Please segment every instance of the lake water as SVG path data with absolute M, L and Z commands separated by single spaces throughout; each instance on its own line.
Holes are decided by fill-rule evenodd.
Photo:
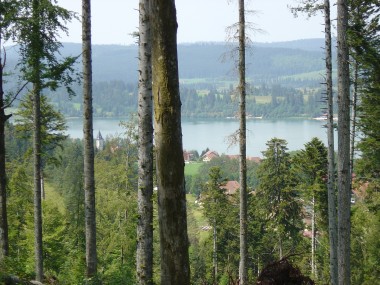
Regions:
M 285 139 L 288 143 L 288 150 L 297 150 L 303 148 L 305 143 L 309 142 L 313 137 L 317 137 L 327 144 L 327 129 L 323 127 L 326 122 L 314 120 L 297 119 L 275 120 L 253 119 L 247 121 L 247 156 L 262 156 L 262 152 L 267 148 L 266 144 L 270 139 L 275 137 Z M 213 120 L 209 119 L 200 119 L 194 120 L 184 119 L 182 122 L 183 144 L 183 148 L 187 150 L 197 150 L 199 153 L 206 148 L 217 151 L 220 154 L 238 154 L 239 149 L 238 145 L 229 147 L 228 141 L 228 137 L 238 129 L 239 125 L 238 120 L 230 119 Z M 105 139 L 109 135 L 123 135 L 123 129 L 119 124 L 122 119 L 94 119 L 94 133 L 96 136 L 99 130 Z M 68 119 L 68 134 L 73 138 L 83 138 L 82 123 L 82 119 Z

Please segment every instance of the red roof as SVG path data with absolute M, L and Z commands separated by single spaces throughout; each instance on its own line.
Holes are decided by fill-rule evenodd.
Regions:
M 238 189 L 240 188 L 240 184 L 236 181 L 227 181 L 227 183 L 225 185 L 221 186 L 221 188 L 227 190 L 225 191 L 227 195 L 231 195 L 235 194 Z
M 219 157 L 219 154 L 215 151 L 208 150 L 210 151 L 207 152 L 202 156 L 203 160 L 207 160 L 209 161 L 214 158 L 217 157 Z
M 259 157 L 252 157 L 248 156 L 247 155 L 246 160 L 250 161 L 254 161 L 255 163 L 259 163 L 261 162 L 261 158 Z M 230 159 L 237 159 L 241 156 L 239 155 L 225 155 Z

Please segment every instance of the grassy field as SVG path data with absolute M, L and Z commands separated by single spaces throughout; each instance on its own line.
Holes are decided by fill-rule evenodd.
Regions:
M 200 166 L 204 164 L 201 162 L 191 162 L 193 163 L 189 163 L 185 164 L 185 175 L 189 175 L 192 176 L 198 174 Z
M 196 221 L 197 229 L 195 229 L 199 234 L 199 240 L 202 241 L 206 239 L 207 239 L 211 232 L 210 230 L 207 231 L 202 229 L 202 227 L 209 225 L 209 224 L 206 218 L 205 218 L 203 214 L 203 210 L 202 206 L 196 203 L 195 204 L 196 198 L 195 196 L 191 194 L 187 194 L 186 196 L 188 208 L 188 211 L 191 211 L 192 215 Z
M 252 100 L 254 98 L 256 102 L 256 104 L 267 104 L 271 103 L 272 97 L 273 96 L 251 96 Z

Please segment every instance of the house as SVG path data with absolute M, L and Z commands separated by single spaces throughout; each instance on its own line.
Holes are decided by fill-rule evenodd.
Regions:
M 240 187 L 240 184 L 236 181 L 227 181 L 227 183 L 225 185 L 221 186 L 221 189 L 225 189 L 225 194 L 228 195 L 232 195 L 236 193 Z
M 253 157 L 247 156 L 246 159 L 248 161 L 252 161 L 258 164 L 260 163 L 262 159 L 259 157 Z M 225 155 L 230 159 L 239 159 L 240 155 Z
M 208 162 L 217 157 L 219 157 L 219 155 L 216 151 L 212 151 L 210 150 L 206 152 L 202 157 L 202 161 L 204 162 Z
M 262 160 L 260 157 L 249 157 L 248 155 L 247 159 L 248 161 L 252 161 L 258 164 L 260 164 Z
M 183 155 L 185 163 L 189 163 L 192 159 L 193 155 L 192 153 L 188 152 L 185 150 L 183 151 Z

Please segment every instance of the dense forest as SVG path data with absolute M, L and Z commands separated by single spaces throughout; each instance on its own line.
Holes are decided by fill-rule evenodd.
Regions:
M 329 278 L 328 242 L 326 218 L 327 212 L 326 185 L 324 181 L 326 161 L 326 147 L 316 138 L 306 144 L 304 149 L 289 154 L 286 149 L 286 141 L 274 138 L 279 144 L 282 158 L 277 179 L 273 178 L 275 163 L 273 144 L 270 140 L 262 163 L 248 161 L 249 211 L 249 277 L 254 279 L 267 263 L 279 258 L 280 246 L 276 229 L 280 225 L 287 225 L 281 231 L 283 256 L 288 256 L 306 274 L 311 274 L 311 220 L 312 198 L 314 194 L 318 245 L 314 256 L 317 269 L 314 279 L 321 284 L 327 283 Z M 134 272 L 137 199 L 137 144 L 133 130 L 127 128 L 125 138 L 116 137 L 107 139 L 103 150 L 96 150 L 95 169 L 97 185 L 97 224 L 99 239 L 98 246 L 100 275 L 105 284 L 135 284 Z M 236 277 L 233 270 L 237 265 L 239 257 L 238 241 L 238 197 L 236 193 L 227 196 L 217 190 L 228 181 L 238 181 L 238 159 L 225 156 L 213 159 L 210 163 L 202 162 L 198 153 L 194 152 L 193 161 L 186 165 L 186 188 L 188 208 L 188 231 L 190 243 L 190 262 L 193 284 L 203 284 L 207 280 L 211 280 L 213 248 L 212 220 L 217 216 L 217 231 L 220 284 L 227 284 L 230 277 Z M 83 181 L 83 146 L 81 140 L 66 139 L 58 148 L 48 154 L 51 158 L 44 168 L 43 224 L 46 280 L 52 282 L 58 279 L 61 284 L 81 284 L 84 267 L 83 252 L 85 247 L 84 234 Z M 9 214 L 11 248 L 8 269 L 21 278 L 33 278 L 33 210 L 31 177 L 30 143 L 25 139 L 21 139 L 11 124 L 7 130 L 7 155 L 9 179 Z M 377 267 L 380 228 L 377 209 L 379 202 L 378 191 L 361 184 L 358 180 L 355 184 L 355 191 L 352 199 L 352 236 L 353 284 L 376 283 L 378 278 Z M 283 195 L 288 195 L 282 204 L 268 206 L 274 194 L 268 190 L 276 188 L 277 182 Z M 156 254 L 154 269 L 159 279 L 159 260 Z M 159 246 L 157 232 L 153 251 L 158 254 Z M 154 224 L 157 230 L 157 211 Z M 356 173 L 363 176 L 365 171 Z M 275 220 L 266 217 L 276 216 Z M 276 212 L 282 213 L 277 217 Z
M 326 39 L 318 39 L 256 45 L 245 51 L 244 0 L 239 0 L 239 41 L 227 46 L 223 43 L 176 44 L 175 2 L 166 0 L 139 0 L 139 44 L 131 46 L 91 46 L 91 0 L 82 0 L 83 8 L 82 18 L 83 44 L 59 43 L 58 31 L 67 32 L 66 24 L 79 16 L 48 0 L 7 0 L 0 3 L 0 284 L 101 284 L 178 285 L 324 284 L 341 285 L 378 284 L 380 277 L 380 132 L 379 101 L 380 55 L 380 8 L 377 1 L 338 0 L 337 39 L 329 43 L 332 33 L 326 28 Z M 286 140 L 274 137 L 267 142 L 262 158 L 245 156 L 244 121 L 252 117 L 274 118 L 297 117 L 310 118 L 325 114 L 328 132 L 338 133 L 338 142 L 329 139 L 325 146 L 320 138 L 313 138 L 299 150 L 289 153 Z M 240 121 L 239 130 L 230 139 L 239 146 L 239 156 L 220 155 L 207 148 L 200 153 L 195 150 L 184 151 L 182 146 L 181 117 L 200 118 L 234 118 Z M 92 117 L 126 117 L 131 118 L 122 124 L 124 133 L 104 139 L 92 130 Z M 292 13 L 324 13 L 326 27 L 330 26 L 330 1 L 302 1 Z M 84 117 L 84 139 L 73 139 L 65 135 L 67 116 Z M 239 64 L 230 57 L 230 50 L 238 50 Z M 17 44 L 9 48 L 7 41 Z
M 286 87 L 278 84 L 270 85 L 263 84 L 257 87 L 253 86 L 249 89 L 247 96 L 247 111 L 248 115 L 253 117 L 276 118 L 283 118 L 296 117 L 311 118 L 319 116 L 324 113 L 324 108 L 326 105 L 321 88 L 298 88 Z M 237 107 L 238 103 L 236 96 L 235 88 L 233 83 L 226 86 L 225 82 L 214 83 L 212 82 L 195 82 L 181 85 L 182 116 L 189 118 L 221 118 L 234 117 L 238 111 Z M 108 82 L 95 82 L 93 86 L 94 90 L 94 117 L 127 117 L 131 114 L 136 112 L 138 96 L 138 89 L 137 84 L 128 84 L 123 81 L 112 81 Z M 81 96 L 74 96 L 69 99 L 65 89 L 60 89 L 51 94 L 47 94 L 49 101 L 61 112 L 67 117 L 80 117 L 83 111 Z M 78 95 L 81 93 L 80 88 L 74 88 Z

